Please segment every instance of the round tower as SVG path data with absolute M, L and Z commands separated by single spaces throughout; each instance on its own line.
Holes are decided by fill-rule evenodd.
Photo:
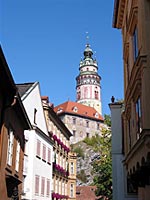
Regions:
M 79 103 L 92 107 L 94 107 L 97 111 L 99 113 L 102 115 L 101 95 L 101 89 L 100 82 L 101 78 L 98 74 L 98 64 L 95 58 L 94 60 L 92 56 L 93 54 L 93 52 L 89 44 L 86 44 L 86 46 L 84 52 L 84 57 L 83 61 L 82 58 L 79 65 L 79 74 L 76 78 L 76 101 Z

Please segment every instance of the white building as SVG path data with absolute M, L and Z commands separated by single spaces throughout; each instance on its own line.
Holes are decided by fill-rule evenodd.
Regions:
M 26 200 L 30 199 L 31 200 L 51 200 L 52 170 L 53 145 L 52 147 L 53 143 L 49 136 L 45 119 L 41 98 L 40 91 L 40 87 L 38 82 L 33 82 L 35 83 L 31 83 L 19 84 L 17 85 L 22 101 L 32 125 L 32 130 L 28 131 L 25 131 L 26 146 L 25 148 L 24 171 L 24 181 L 22 199 Z

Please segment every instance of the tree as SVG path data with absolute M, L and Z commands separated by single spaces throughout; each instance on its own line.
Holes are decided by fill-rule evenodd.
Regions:
M 110 115 L 104 114 L 104 123 L 109 127 L 111 127 L 111 119 Z
M 97 187 L 96 194 L 97 196 L 101 195 L 109 199 L 110 200 L 112 199 L 112 167 L 111 148 L 111 134 L 110 130 L 106 129 L 104 129 L 102 130 L 102 134 L 99 138 L 100 145 L 99 146 L 97 150 L 99 151 L 100 155 L 100 159 L 95 161 L 93 164 L 93 172 L 97 174 L 96 175 L 93 180 L 94 185 L 98 186 Z

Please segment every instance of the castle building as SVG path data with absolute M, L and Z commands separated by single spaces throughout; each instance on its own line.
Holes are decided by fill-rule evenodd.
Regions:
M 100 82 L 101 78 L 98 74 L 98 65 L 96 60 L 92 58 L 93 52 L 89 44 L 86 44 L 86 46 L 84 52 L 84 59 L 80 61 L 79 70 L 79 74 L 76 78 L 76 102 L 70 101 L 65 102 L 60 104 L 55 107 L 54 110 L 70 131 L 72 134 L 71 138 L 70 136 L 70 140 L 71 144 L 79 142 L 87 137 L 91 137 L 97 134 L 100 134 L 103 124 L 104 120 L 102 116 L 101 93 L 101 89 Z
M 95 108 L 95 110 L 101 114 L 102 115 L 101 95 L 101 89 L 100 82 L 101 78 L 98 74 L 98 64 L 96 60 L 92 58 L 93 53 L 92 49 L 91 49 L 89 44 L 86 44 L 86 47 L 84 51 L 84 59 L 80 61 L 79 68 L 79 74 L 76 78 L 76 99 L 77 103 L 79 103 Z

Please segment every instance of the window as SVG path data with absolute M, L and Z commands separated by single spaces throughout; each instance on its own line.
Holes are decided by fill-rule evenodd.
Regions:
M 75 137 L 76 134 L 76 130 L 73 130 L 73 136 Z
M 137 27 L 135 27 L 133 34 L 133 45 L 134 57 L 134 61 L 135 61 L 138 55 L 138 36 Z
M 73 174 L 74 174 L 74 163 L 72 161 L 70 164 L 70 173 Z
M 46 178 L 42 177 L 41 184 L 41 195 L 44 196 L 45 184 L 45 179 Z
M 36 116 L 37 110 L 38 109 L 34 108 L 34 124 L 36 124 Z
M 7 164 L 11 166 L 12 164 L 13 153 L 13 149 L 14 137 L 12 129 L 9 129 L 8 132 L 9 132 L 8 135 L 8 143 L 7 158 Z
M 51 162 L 51 152 L 50 148 L 48 148 L 47 159 L 47 163 L 50 164 Z
M 56 179 L 55 182 L 55 192 L 58 193 L 58 179 Z
M 50 195 L 50 179 L 47 179 L 47 192 L 46 193 L 48 198 Z
M 76 124 L 76 118 L 73 118 L 73 124 Z
M 86 127 L 89 127 L 89 121 L 86 121 Z
M 37 139 L 37 143 L 36 156 L 40 158 L 41 156 L 41 152 L 40 154 L 41 150 L 41 141 Z
M 89 133 L 86 133 L 86 137 L 89 138 Z
M 59 192 L 61 195 L 62 191 L 61 192 L 62 189 L 61 180 L 60 182 L 59 180 Z
M 81 96 L 80 90 L 78 93 L 77 91 L 77 100 L 79 100 Z
M 18 173 L 19 167 L 19 162 L 20 158 L 19 160 L 20 156 L 20 144 L 17 140 L 16 156 L 16 162 L 15 169 Z
M 137 140 L 139 136 L 139 135 L 141 132 L 141 104 L 140 97 L 139 97 L 136 102 L 136 122 L 137 132 L 138 136 L 137 134 Z
M 35 195 L 38 195 L 39 193 L 39 176 L 37 174 L 35 177 Z
M 43 145 L 42 158 L 42 160 L 46 161 L 46 147 L 43 143 Z
M 131 149 L 131 126 L 130 119 L 128 119 L 127 123 L 128 129 L 129 143 L 129 149 Z
M 98 99 L 98 91 L 95 91 L 95 99 Z
M 73 197 L 74 195 L 74 187 L 72 183 L 70 186 L 70 197 Z
M 130 75 L 129 66 L 129 58 L 127 58 L 126 66 L 127 68 L 127 80 L 129 84 Z
M 97 122 L 97 130 L 99 130 L 100 126 L 99 122 L 98 124 Z

